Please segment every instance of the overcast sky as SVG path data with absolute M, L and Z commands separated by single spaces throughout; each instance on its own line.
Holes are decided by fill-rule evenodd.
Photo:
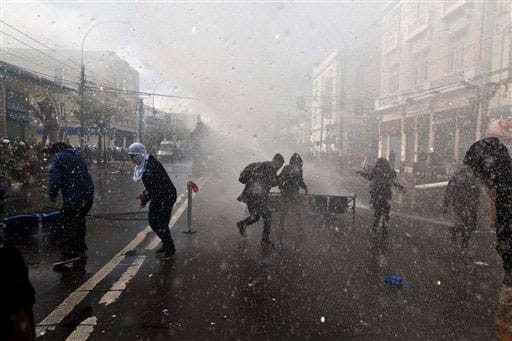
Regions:
M 56 49 L 79 49 L 84 33 L 93 25 L 100 22 L 108 22 L 95 28 L 87 39 L 86 48 L 96 50 L 112 49 L 139 71 L 141 78 L 140 89 L 152 91 L 158 85 L 157 92 L 197 96 L 201 101 L 201 110 L 234 125 L 250 116 L 255 120 L 283 114 L 289 108 L 275 104 L 294 103 L 296 95 L 304 95 L 309 88 L 312 68 L 334 49 L 353 46 L 354 42 L 364 40 L 365 35 L 380 22 L 380 12 L 384 2 L 286 3 L 184 3 L 108 1 L 94 2 L 57 1 L 13 2 L 2 1 L 1 18 Z M 157 101 L 163 107 L 169 106 L 169 102 Z

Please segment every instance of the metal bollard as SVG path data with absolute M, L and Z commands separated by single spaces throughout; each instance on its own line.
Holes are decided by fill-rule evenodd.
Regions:
M 197 232 L 198 231 L 192 230 L 192 217 L 193 199 L 192 201 L 193 196 L 192 191 L 196 192 L 199 190 L 197 185 L 194 182 L 190 181 L 187 184 L 188 197 L 187 204 L 187 231 L 183 231 L 183 233 L 189 234 L 193 234 Z

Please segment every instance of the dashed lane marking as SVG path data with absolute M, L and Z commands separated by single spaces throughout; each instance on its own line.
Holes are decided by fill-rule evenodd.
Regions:
M 107 305 L 111 304 L 117 300 L 125 289 L 130 280 L 136 275 L 146 258 L 146 256 L 138 256 L 134 261 L 122 275 L 118 281 L 113 284 L 109 291 L 107 291 L 98 303 Z
M 47 330 L 54 330 L 64 319 L 96 286 L 100 282 L 116 268 L 125 258 L 126 253 L 136 248 L 146 237 L 151 231 L 151 227 L 147 226 L 136 235 L 134 239 L 121 250 L 113 256 L 114 257 L 90 278 L 74 291 L 62 302 L 45 318 L 37 325 L 36 331 L 36 335 L 44 335 Z M 173 217 L 169 225 L 171 229 L 178 220 L 185 210 L 188 200 L 185 200 Z M 79 324 L 80 330 L 89 330 L 90 325 L 84 326 Z M 89 337 L 87 336 L 78 340 L 84 340 Z M 197 182 L 202 182 L 202 178 Z M 180 198 L 184 197 L 183 193 Z
M 94 328 L 97 324 L 97 317 L 93 316 L 86 319 L 79 324 L 76 328 L 66 339 L 66 341 L 80 341 L 87 340 L 92 332 L 94 331 Z

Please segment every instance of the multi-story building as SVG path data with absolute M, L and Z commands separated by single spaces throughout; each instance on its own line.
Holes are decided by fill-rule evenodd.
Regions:
M 33 144 L 43 142 L 38 137 L 38 132 L 46 134 L 52 142 L 57 140 L 59 128 L 55 118 L 60 114 L 65 117 L 66 110 L 76 97 L 76 90 L 43 77 L 36 73 L 30 72 L 11 64 L 0 61 L 0 136 L 5 136 L 12 140 L 18 138 Z
M 118 113 L 108 118 L 108 127 L 101 119 L 99 124 L 90 117 L 85 116 L 86 128 L 86 144 L 98 144 L 99 134 L 105 135 L 105 145 L 125 146 L 134 141 L 137 130 L 137 109 L 139 85 L 139 74 L 124 60 L 111 51 L 86 51 L 84 60 L 86 84 L 85 98 L 105 103 L 109 106 L 117 108 Z M 80 81 L 80 71 L 81 51 L 67 50 L 52 51 L 14 48 L 3 48 L 0 52 L 0 60 L 19 67 L 42 78 L 74 90 L 76 94 L 74 100 L 66 104 L 66 109 L 61 112 L 58 118 L 62 136 L 66 136 L 67 140 L 73 144 L 79 144 L 79 138 L 80 128 L 78 110 L 78 92 Z
M 510 62 L 510 54 L 504 58 L 503 48 L 510 49 L 510 5 L 504 5 L 497 2 L 475 2 L 461 1 L 423 2 L 391 1 L 383 12 L 380 97 L 376 102 L 376 109 L 381 118 L 379 133 L 379 155 L 387 158 L 392 150 L 398 156 L 406 172 L 410 172 L 419 155 L 433 153 L 446 164 L 460 160 L 471 143 L 481 137 L 489 118 L 489 100 L 493 98 L 497 86 L 492 78 L 504 79 L 504 65 Z M 510 105 L 510 95 L 504 102 L 495 105 Z M 501 36 L 495 33 L 496 30 L 509 31 Z M 507 7 L 509 15 L 505 14 Z
M 313 94 L 311 102 L 311 141 L 316 152 L 366 157 L 376 153 L 376 145 L 373 141 L 377 135 L 376 122 L 372 114 L 374 110 L 373 105 L 378 92 L 379 80 L 379 44 L 371 44 L 365 48 L 349 50 L 337 50 L 332 53 L 319 65 L 314 69 L 313 78 Z

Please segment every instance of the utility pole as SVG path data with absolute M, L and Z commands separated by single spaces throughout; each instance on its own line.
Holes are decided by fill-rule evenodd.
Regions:
M 144 99 L 140 98 L 138 100 L 138 134 L 139 142 L 142 142 L 143 140 L 143 134 L 144 126 L 143 122 L 144 116 L 144 105 L 143 100 Z
M 79 99 L 80 113 L 79 117 L 80 125 L 80 147 L 83 148 L 85 144 L 85 140 L 84 138 L 85 134 L 84 127 L 85 123 L 83 103 L 84 102 L 85 80 L 85 67 L 82 61 L 80 78 L 79 91 Z

